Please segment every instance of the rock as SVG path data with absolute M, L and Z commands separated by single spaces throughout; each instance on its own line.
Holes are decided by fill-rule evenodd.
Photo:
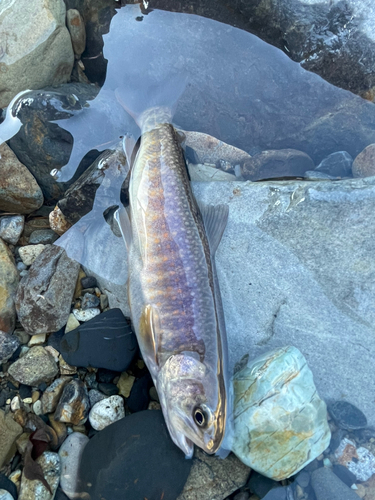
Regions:
M 97 281 L 95 277 L 91 276 L 86 276 L 82 278 L 81 277 L 81 282 L 83 289 L 89 288 L 93 288 L 97 287 Z
M 90 406 L 92 407 L 97 403 L 107 398 L 107 396 L 98 390 L 94 389 L 93 389 L 88 392 L 89 396 Z
M 303 177 L 306 179 L 317 180 L 337 180 L 336 178 L 327 174 L 323 172 L 319 172 L 315 170 L 313 171 L 306 171 Z
M 50 451 L 45 451 L 36 461 L 42 467 L 43 474 L 53 493 L 52 496 L 40 480 L 30 480 L 25 477 L 25 474 L 22 475 L 20 492 L 19 495 L 19 500 L 52 500 L 59 484 L 60 476 L 60 459 L 58 454 Z
M 119 373 L 113 370 L 111 370 L 103 368 L 99 368 L 96 373 L 96 378 L 98 382 L 110 383 L 114 381 L 115 378 L 119 376 Z
M 93 319 L 97 316 L 100 315 L 101 312 L 99 308 L 91 308 L 86 310 L 80 309 L 73 309 L 73 313 L 75 317 L 78 321 L 85 322 L 87 322 Z
M 124 371 L 121 375 L 117 384 L 117 386 L 119 390 L 119 394 L 127 398 L 129 397 L 131 390 L 135 380 L 135 377 L 125 372 Z
M 339 427 L 346 430 L 358 430 L 367 427 L 367 420 L 363 412 L 356 407 L 350 403 L 346 401 L 336 401 L 333 403 L 329 404 L 328 409 L 336 424 Z
M 0 473 L 0 488 L 10 493 L 13 499 L 17 500 L 18 496 L 17 489 L 16 485 L 7 477 L 3 474 Z
M 21 258 L 23 263 L 27 266 L 30 266 L 43 251 L 47 248 L 49 248 L 42 244 L 39 244 L 35 245 L 27 245 L 19 248 L 19 254 Z
M 367 177 L 375 175 L 375 144 L 370 144 L 360 153 L 356 157 L 353 163 L 352 170 L 354 177 Z
M 10 358 L 20 345 L 19 339 L 14 335 L 9 334 L 5 332 L 0 331 L 0 367 L 4 363 Z
M 98 385 L 98 389 L 107 396 L 111 396 L 116 395 L 119 393 L 119 389 L 118 388 L 115 384 L 109 383 L 99 383 Z
M 340 464 L 345 466 L 351 472 L 355 475 L 358 481 L 367 481 L 375 472 L 375 457 L 367 448 L 363 447 L 356 448 L 355 443 L 347 438 L 344 438 L 335 452 L 335 456 Z
M 151 376 L 147 373 L 147 374 L 140 378 L 136 379 L 131 389 L 130 395 L 127 400 L 127 406 L 131 412 L 138 412 L 147 409 L 150 399 L 149 393 L 149 389 L 152 384 Z
M 191 181 L 203 182 L 216 181 L 235 181 L 237 180 L 236 176 L 218 169 L 214 167 L 203 164 L 195 164 L 189 163 L 188 166 L 189 176 Z
M 14 500 L 14 497 L 7 491 L 3 489 L 0 489 L 0 500 Z
M 59 367 L 61 375 L 73 375 L 77 373 L 77 367 L 71 365 L 67 363 L 61 355 L 59 355 L 58 359 L 59 363 Z
M 271 490 L 267 493 L 265 497 L 263 497 L 263 500 L 288 500 L 287 498 L 287 494 L 288 488 L 286 487 L 279 487 Z
M 247 180 L 257 181 L 255 180 L 269 179 L 275 177 L 293 177 L 304 176 L 305 172 L 310 170 L 314 170 L 315 165 L 311 158 L 304 152 L 292 149 L 282 149 L 280 150 L 275 150 L 263 151 L 247 160 L 243 163 L 241 172 L 243 177 Z
M 6 414 L 1 408 L 0 410 L 0 468 L 7 464 L 12 458 L 16 451 L 16 445 L 15 443 L 17 439 L 22 433 L 22 427 L 15 421 L 10 413 Z
M 301 470 L 303 471 L 299 472 L 295 479 L 295 480 L 302 488 L 306 488 L 309 485 L 310 481 L 310 475 L 307 471 Z
M 88 393 L 85 385 L 80 379 L 74 379 L 64 387 L 62 394 L 56 409 L 54 417 L 56 421 L 77 425 L 84 423 L 87 419 L 89 412 L 89 402 Z
M 91 408 L 89 416 L 89 420 L 92 427 L 96 430 L 100 431 L 109 425 L 125 417 L 124 401 L 121 396 L 114 395 L 108 398 L 102 400 L 98 402 Z
M 75 55 L 79 58 L 85 49 L 86 43 L 86 34 L 84 22 L 78 10 L 74 9 L 68 9 L 66 15 L 67 19 L 67 26 L 70 33 L 73 48 Z
M 65 328 L 64 333 L 67 333 L 75 329 L 80 326 L 80 325 L 79 321 L 75 318 L 74 314 L 71 313 L 68 318 L 68 320 Z
M 72 225 L 72 224 L 67 221 L 65 217 L 62 213 L 58 206 L 56 206 L 54 210 L 50 213 L 49 219 L 51 228 L 57 235 L 61 235 L 65 233 Z
M 0 181 L 0 210 L 8 212 L 14 212 L 22 214 L 30 213 L 38 209 L 43 203 L 43 195 L 41 190 L 34 177 L 25 166 L 21 163 L 13 152 L 6 143 L 0 144 L 0 163 L 2 174 Z
M 8 40 L 2 60 L 3 81 L 0 90 L 0 107 L 6 107 L 14 96 L 21 91 L 32 88 L 41 88 L 48 85 L 56 85 L 66 82 L 69 78 L 73 66 L 74 58 L 69 33 L 65 25 L 65 6 L 62 0 L 47 4 L 40 0 L 35 1 L 31 4 L 24 0 L 20 0 L 15 6 L 6 6 L 1 13 L 0 22 L 2 30 L 1 38 Z M 38 19 L 37 27 L 27 22 L 30 19 Z
M 177 500 L 208 500 L 215 499 L 222 500 L 246 483 L 251 470 L 239 461 L 232 453 L 224 460 L 218 457 L 205 455 L 200 449 L 196 448 L 194 456 L 192 460 L 193 463 L 191 471 L 182 492 L 177 498 Z M 152 411 L 151 413 L 156 413 L 156 411 Z
M 355 475 L 348 468 L 343 465 L 339 464 L 335 464 L 332 469 L 336 476 L 349 487 L 356 483 L 357 479 Z
M 58 372 L 57 366 L 52 356 L 41 346 L 37 346 L 29 349 L 29 351 L 21 358 L 20 358 L 11 365 L 8 370 L 9 374 L 16 380 L 26 385 L 36 386 L 42 382 L 47 382 L 54 378 Z
M 354 491 L 347 486 L 333 473 L 331 469 L 323 467 L 314 471 L 311 476 L 311 481 L 317 500 L 325 500 L 329 498 L 331 500 L 358 500 L 358 497 Z
M 28 343 L 28 347 L 32 347 L 37 345 L 41 345 L 45 343 L 46 341 L 46 335 L 47 334 L 44 333 L 40 334 L 32 335 Z
M 19 319 L 22 325 L 28 333 L 33 334 L 55 332 L 67 323 L 79 268 L 79 264 L 68 258 L 62 248 L 51 245 L 34 261 L 27 276 L 23 278 L 17 291 L 16 306 Z
M 186 460 L 182 452 L 175 446 L 170 437 L 161 411 L 144 411 L 129 416 L 114 423 L 92 437 L 83 452 L 81 463 L 80 476 L 85 491 L 93 498 L 101 496 L 115 500 L 122 500 L 124 490 L 129 498 L 160 498 L 164 493 L 163 500 L 176 500 L 184 485 L 191 469 L 192 461 Z M 173 469 L 173 475 L 167 475 L 165 471 Z
M 100 298 L 95 295 L 89 293 L 85 293 L 81 303 L 81 306 L 82 310 L 86 310 L 92 308 L 96 308 L 100 303 Z
M 234 394 L 234 434 L 232 450 L 240 460 L 263 475 L 276 480 L 282 480 L 293 475 L 318 456 L 328 447 L 331 436 L 327 420 L 326 405 L 317 394 L 312 375 L 302 354 L 293 346 L 270 352 L 251 360 L 247 365 L 236 373 L 233 378 Z
M 60 448 L 59 452 L 61 467 L 61 476 L 60 481 L 61 487 L 67 496 L 71 499 L 77 498 L 77 494 L 81 489 L 79 483 L 78 473 L 82 455 L 84 448 L 90 439 L 86 436 L 78 432 L 74 432 L 68 436 L 68 437 Z
M 0 218 L 0 236 L 4 241 L 13 245 L 16 245 L 19 239 L 24 227 L 24 216 L 20 215 L 15 216 L 5 216 Z
M 64 388 L 72 379 L 71 377 L 64 376 L 56 379 L 45 391 L 42 396 L 41 401 L 43 409 L 43 413 L 45 414 L 54 412 L 56 408 L 63 390 Z
M 14 302 L 14 299 L 18 285 L 19 279 L 13 255 L 1 238 L 0 239 L 0 331 L 7 333 L 12 333 L 15 327 L 16 313 Z
M 31 233 L 29 240 L 29 244 L 32 245 L 37 245 L 41 244 L 45 245 L 48 244 L 52 244 L 57 238 L 58 237 L 55 232 L 51 229 L 42 229 L 40 230 L 36 230 Z
M 314 169 L 317 171 L 328 174 L 334 177 L 346 177 L 351 176 L 352 169 L 353 159 L 350 154 L 345 151 L 340 151 L 331 154 L 321 161 L 319 165 Z
M 130 327 L 129 323 L 119 309 L 112 309 L 99 315 L 90 321 L 79 326 L 77 329 L 65 334 L 61 341 L 60 346 L 61 352 L 67 362 L 75 366 L 90 366 L 98 368 L 106 368 L 121 372 L 127 369 L 137 351 L 137 344 L 135 336 Z
M 267 495 L 268 492 L 274 488 L 279 487 L 280 483 L 277 482 L 254 471 L 251 474 L 251 475 L 247 485 L 251 491 L 251 492 L 256 494 L 260 499 Z

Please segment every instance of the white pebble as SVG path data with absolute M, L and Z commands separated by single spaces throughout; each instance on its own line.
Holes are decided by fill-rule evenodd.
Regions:
M 39 244 L 37 245 L 29 245 L 22 247 L 19 248 L 19 254 L 21 258 L 23 263 L 27 266 L 30 266 L 44 249 L 48 246 L 46 245 Z
M 98 431 L 103 429 L 116 421 L 121 419 L 125 417 L 124 402 L 123 397 L 115 395 L 100 401 L 93 406 L 89 414 L 89 420 L 93 428 Z
M 33 405 L 33 410 L 36 415 L 40 415 L 44 413 L 43 412 L 42 404 L 41 400 L 37 400 Z
M 14 412 L 19 409 L 20 409 L 21 405 L 20 397 L 17 394 L 11 401 L 11 410 Z
M 69 498 L 69 499 L 78 498 L 77 484 L 78 480 L 78 472 L 82 454 L 85 447 L 89 439 L 86 435 L 78 432 L 74 432 L 69 435 L 60 448 L 59 453 L 61 464 L 61 468 L 60 485 L 64 492 Z
M 45 333 L 41 333 L 41 334 L 32 335 L 28 343 L 28 347 L 30 347 L 38 345 L 42 345 L 46 340 L 46 335 Z
M 67 325 L 66 323 L 65 333 L 67 333 L 77 328 L 80 324 L 79 322 L 74 315 L 74 314 L 71 313 L 68 318 Z
M 79 321 L 85 322 L 90 320 L 96 316 L 100 314 L 100 309 L 96 308 L 90 308 L 85 310 L 77 309 L 73 309 L 73 313 L 76 319 Z

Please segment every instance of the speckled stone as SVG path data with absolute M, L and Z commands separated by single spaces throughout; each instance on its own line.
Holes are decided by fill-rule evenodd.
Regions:
M 46 390 L 43 394 L 41 400 L 42 405 L 43 409 L 43 413 L 52 413 L 56 408 L 64 388 L 73 378 L 67 376 L 63 376 L 56 379 Z
M 28 245 L 19 248 L 19 254 L 21 258 L 23 263 L 27 266 L 30 266 L 36 259 L 44 250 L 46 246 L 42 244 L 39 244 L 35 245 Z
M 87 322 L 91 320 L 100 314 L 100 309 L 98 308 L 90 308 L 85 310 L 79 309 L 73 309 L 73 313 L 77 320 L 83 322 Z
M 62 394 L 56 409 L 54 417 L 56 421 L 78 425 L 85 423 L 89 413 L 89 399 L 87 390 L 85 385 L 80 379 L 74 379 L 64 387 Z
M 112 423 L 125 417 L 124 400 L 121 396 L 114 395 L 100 401 L 95 404 L 91 409 L 89 416 L 90 423 L 92 427 L 96 430 L 100 431 Z
M 0 222 L 0 238 L 1 238 L 8 243 L 13 244 L 11 245 L 16 245 L 20 237 L 24 227 L 24 215 L 18 215 L 16 216 L 7 216 L 1 217 Z
M 8 360 L 18 348 L 20 344 L 19 339 L 15 335 L 11 335 L 7 333 L 0 331 L 0 366 Z
M 22 475 L 20 492 L 19 495 L 18 500 L 52 500 L 59 484 L 60 478 L 60 458 L 58 454 L 50 451 L 45 451 L 36 461 L 40 464 L 45 478 L 49 485 L 53 493 L 52 496 L 50 493 L 42 483 L 38 480 L 30 480 L 26 478 L 24 474 Z
M 42 382 L 48 382 L 56 376 L 58 372 L 58 369 L 56 363 L 50 353 L 41 346 L 37 346 L 29 349 L 27 353 L 21 358 L 20 358 L 10 366 L 8 370 L 10 375 L 16 380 L 26 385 L 35 386 L 39 385 Z
M 34 230 L 30 235 L 29 240 L 29 244 L 37 245 L 38 244 L 52 244 L 58 237 L 58 235 L 51 229 L 40 229 L 38 230 Z

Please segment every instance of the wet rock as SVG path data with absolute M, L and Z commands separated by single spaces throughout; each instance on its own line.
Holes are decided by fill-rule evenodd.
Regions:
M 86 34 L 84 22 L 79 12 L 75 9 L 68 9 L 66 14 L 67 20 L 67 26 L 70 33 L 73 48 L 75 55 L 79 58 L 85 49 L 86 43 Z
M 82 300 L 81 305 L 82 310 L 86 310 L 92 308 L 96 308 L 100 303 L 100 298 L 95 295 L 86 292 Z
M 20 0 L 16 5 L 8 6 L 1 12 L 0 23 L 2 30 L 2 38 L 13 41 L 5 46 L 5 57 L 2 58 L 3 74 L 2 84 L 0 88 L 0 107 L 6 107 L 14 96 L 21 91 L 32 88 L 41 88 L 48 85 L 56 85 L 68 81 L 73 65 L 74 57 L 69 33 L 65 25 L 65 6 L 62 0 L 48 4 L 40 0 L 30 3 L 25 0 Z M 31 18 L 39 19 L 37 25 L 26 22 Z
M 54 412 L 56 408 L 65 385 L 67 385 L 73 378 L 65 376 L 64 377 L 60 377 L 55 380 L 45 391 L 42 396 L 41 401 L 43 409 L 43 414 Z
M 315 172 L 316 171 L 328 174 L 334 177 L 346 177 L 351 176 L 352 169 L 353 159 L 350 154 L 345 151 L 340 151 L 331 154 L 321 161 L 319 165 L 315 168 Z
M 357 408 L 357 407 L 346 401 L 337 401 L 328 405 L 328 409 L 336 424 L 339 427 L 346 430 L 356 430 L 361 429 L 367 427 L 367 420 L 365 416 L 362 411 Z
M 5 490 L 0 488 L 0 500 L 14 500 L 14 498 L 9 492 Z
M 242 166 L 242 176 L 247 180 L 253 181 L 278 177 L 294 177 L 303 176 L 306 171 L 314 170 L 315 165 L 311 158 L 304 152 L 292 149 L 282 149 L 280 150 L 275 150 L 263 151 L 244 162 Z
M 9 334 L 5 332 L 0 331 L 0 367 L 4 363 L 9 359 L 10 359 L 13 354 L 17 349 L 19 347 L 20 343 L 19 339 L 14 335 Z
M 37 345 L 41 345 L 45 343 L 46 341 L 46 334 L 44 333 L 42 334 L 40 334 L 32 335 L 28 343 L 28 347 L 32 347 Z
M 73 313 L 76 319 L 81 322 L 86 322 L 90 321 L 99 315 L 100 315 L 101 312 L 99 308 L 89 308 L 84 310 L 82 309 L 73 309 Z
M 58 454 L 50 451 L 45 451 L 36 461 L 41 466 L 44 476 L 52 491 L 52 496 L 40 480 L 30 480 L 25 477 L 25 474 L 22 475 L 20 492 L 19 495 L 19 500 L 52 500 L 59 484 L 60 476 L 60 459 Z
M 6 216 L 0 218 L 0 238 L 1 238 L 8 243 L 13 244 L 11 245 L 16 245 L 19 239 L 24 227 L 24 216 L 19 215 L 17 216 Z
M 263 497 L 263 500 L 288 500 L 287 498 L 287 494 L 288 488 L 286 487 L 279 487 L 271 490 L 267 493 L 265 497 Z
M 8 212 L 14 212 L 22 214 L 30 213 L 38 209 L 43 203 L 43 197 L 42 192 L 35 179 L 26 167 L 18 160 L 16 156 L 6 143 L 0 144 L 0 162 L 2 173 L 0 180 L 0 210 Z
M 35 245 L 27 245 L 19 248 L 19 254 L 21 258 L 23 263 L 27 266 L 30 266 L 43 251 L 47 248 L 49 248 L 42 244 L 39 244 Z
M 22 325 L 28 333 L 33 334 L 54 332 L 66 324 L 70 311 L 70 307 L 76 283 L 79 267 L 78 263 L 69 259 L 62 248 L 51 245 L 35 260 L 30 269 L 27 277 L 23 278 L 17 291 L 16 306 L 19 319 Z
M 56 421 L 78 425 L 85 423 L 89 413 L 89 402 L 88 393 L 85 385 L 80 379 L 74 379 L 64 387 L 62 394 L 56 409 L 54 417 Z
M 78 473 L 82 455 L 84 449 L 89 440 L 87 436 L 78 432 L 74 432 L 68 436 L 68 437 L 60 448 L 59 453 L 61 465 L 61 476 L 60 481 L 61 487 L 65 493 L 70 499 L 77 498 L 80 491 Z
M 95 435 L 86 446 L 82 456 L 80 474 L 84 490 L 90 494 L 92 499 L 101 495 L 112 500 L 122 500 L 124 490 L 130 498 L 159 498 L 163 495 L 163 500 L 176 500 L 184 485 L 191 469 L 192 461 L 186 460 L 184 455 L 173 443 L 169 436 L 162 413 L 158 411 L 147 411 L 134 414 L 120 420 L 107 427 Z M 173 475 L 166 475 L 165 471 L 173 469 Z
M 54 415 L 55 414 L 49 414 L 48 417 L 50 426 L 54 431 L 56 435 L 57 441 L 57 447 L 58 449 L 65 440 L 67 436 L 67 426 L 63 423 L 55 420 Z
M 80 325 L 79 321 L 75 318 L 74 314 L 71 313 L 68 318 L 68 320 L 65 329 L 63 333 L 67 333 L 75 329 Z
M 98 368 L 106 368 L 121 372 L 127 369 L 137 351 L 137 344 L 135 336 L 130 327 L 129 323 L 119 309 L 112 309 L 103 313 L 91 320 L 79 326 L 77 329 L 65 334 L 60 343 L 61 352 L 67 362 L 75 366 L 90 366 Z
M 113 370 L 105 369 L 100 367 L 97 371 L 96 376 L 97 381 L 100 382 L 108 383 L 113 382 L 114 379 L 118 376 L 119 376 L 119 373 Z
M 115 384 L 109 383 L 99 383 L 98 385 L 98 389 L 107 396 L 111 396 L 116 395 L 119 393 L 119 389 Z
M 8 463 L 15 453 L 16 449 L 16 445 L 15 443 L 17 439 L 22 433 L 22 428 L 13 418 L 12 414 L 7 414 L 0 408 L 0 469 L 4 465 Z
M 89 396 L 90 406 L 92 407 L 97 403 L 107 398 L 107 396 L 98 390 L 94 389 L 93 389 L 88 392 Z
M 309 485 L 310 481 L 310 474 L 306 471 L 302 470 L 304 471 L 299 472 L 295 479 L 295 480 L 302 488 L 306 488 Z
M 319 172 L 315 170 L 313 171 L 309 171 L 305 172 L 304 176 L 302 176 L 306 179 L 317 180 L 336 180 L 336 178 L 327 174 L 323 172 Z
M 329 468 L 324 467 L 318 469 L 311 474 L 311 481 L 317 500 L 325 500 L 328 498 L 331 500 L 358 500 L 358 497 L 355 492 L 342 482 Z
M 50 353 L 40 346 L 36 346 L 29 349 L 27 353 L 21 358 L 20 358 L 11 365 L 8 370 L 9 374 L 16 380 L 26 385 L 35 386 L 43 382 L 47 382 L 54 378 L 58 372 L 58 369 L 56 363 Z
M 375 472 L 375 457 L 366 447 L 356 447 L 355 443 L 347 438 L 344 438 L 335 452 L 335 455 L 339 463 L 344 466 L 355 475 L 358 481 L 367 481 Z
M 243 462 L 263 475 L 276 480 L 281 480 L 290 477 L 319 455 L 328 447 L 331 436 L 327 420 L 326 404 L 317 395 L 312 374 L 303 355 L 295 347 L 288 347 L 271 352 L 250 361 L 247 366 L 235 374 L 233 380 L 235 398 L 234 403 L 234 421 L 235 431 L 232 450 Z M 264 448 L 269 451 L 264 454 Z M 277 442 L 277 446 L 272 445 Z
M 332 468 L 332 470 L 338 478 L 348 486 L 351 487 L 353 484 L 357 482 L 357 478 L 356 477 L 348 468 L 343 465 L 339 464 L 335 464 Z
M 117 384 L 117 386 L 119 390 L 119 394 L 120 394 L 126 398 L 128 398 L 129 397 L 135 380 L 134 376 L 130 375 L 126 372 L 123 372 L 121 375 Z
M 51 228 L 57 235 L 61 235 L 65 233 L 72 225 L 72 224 L 67 221 L 65 217 L 62 213 L 58 206 L 56 206 L 54 210 L 50 213 L 49 219 Z
M 352 170 L 354 177 L 367 177 L 375 175 L 375 144 L 371 144 L 365 148 L 362 152 L 358 154 L 353 163 Z
M 14 500 L 17 500 L 18 496 L 16 485 L 7 477 L 3 474 L 0 473 L 0 488 L 10 493 Z
M 41 230 L 36 230 L 31 233 L 29 240 L 29 244 L 32 245 L 36 245 L 41 244 L 45 245 L 48 244 L 52 244 L 57 238 L 58 237 L 56 233 L 51 229 L 39 229 Z
M 16 313 L 14 299 L 18 285 L 19 279 L 13 255 L 3 240 L 0 237 L 0 331 L 7 333 L 12 333 L 15 326 Z
M 93 288 L 97 287 L 97 281 L 95 277 L 91 276 L 86 276 L 82 278 L 81 277 L 81 282 L 83 289 L 89 288 Z
M 108 398 L 102 400 L 98 402 L 91 408 L 89 416 L 89 420 L 92 427 L 96 430 L 100 431 L 112 423 L 125 417 L 124 402 L 123 397 L 115 395 Z
M 136 379 L 131 389 L 130 395 L 127 400 L 127 406 L 131 412 L 136 412 L 146 410 L 148 406 L 150 399 L 149 393 L 149 389 L 152 384 L 151 376 L 147 374 L 142 377 L 137 379 Z
M 247 484 L 252 493 L 254 493 L 260 497 L 258 498 L 262 498 L 267 495 L 268 492 L 274 488 L 279 487 L 280 483 L 277 482 L 254 471 L 253 471 Z
M 212 181 L 234 181 L 238 179 L 235 176 L 231 174 L 218 169 L 214 167 L 203 164 L 195 164 L 189 163 L 188 166 L 189 176 L 191 181 L 205 182 Z
M 225 460 L 212 456 L 208 456 L 196 447 L 194 456 L 191 471 L 182 492 L 177 498 L 177 500 L 200 500 L 223 499 L 245 484 L 250 473 L 250 469 L 239 461 L 233 454 L 229 455 Z

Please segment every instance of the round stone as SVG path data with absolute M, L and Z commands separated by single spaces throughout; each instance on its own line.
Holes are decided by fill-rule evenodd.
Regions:
M 115 395 L 108 398 L 102 400 L 96 403 L 92 408 L 89 415 L 89 420 L 93 428 L 98 431 L 103 429 L 109 425 L 125 417 L 124 403 L 124 399 L 120 396 Z
M 356 430 L 361 429 L 367 426 L 367 420 L 364 414 L 357 407 L 346 401 L 337 401 L 328 406 L 328 410 L 338 426 L 343 429 L 350 430 Z

